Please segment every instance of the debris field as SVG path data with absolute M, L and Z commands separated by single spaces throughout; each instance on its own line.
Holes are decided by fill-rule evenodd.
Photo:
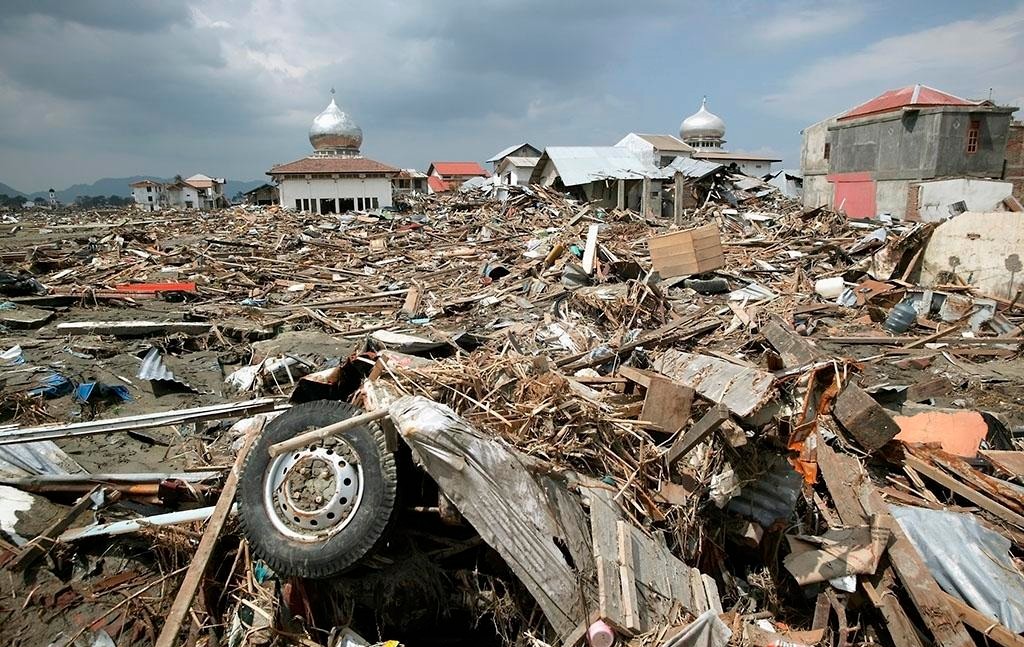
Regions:
M 695 207 L 674 222 L 625 210 L 604 210 L 541 187 L 510 187 L 504 200 L 481 190 L 407 196 L 400 209 L 321 216 L 252 205 L 215 211 L 68 210 L 0 213 L 0 627 L 11 645 L 631 645 L 1024 645 L 1024 361 L 1020 358 L 1024 299 L 984 292 L 967 265 L 923 278 L 924 262 L 943 225 L 849 220 L 825 209 L 806 211 L 765 184 L 720 172 L 689 185 Z

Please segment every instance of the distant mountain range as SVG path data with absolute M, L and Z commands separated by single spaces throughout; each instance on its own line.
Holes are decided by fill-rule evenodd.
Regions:
M 0 183 L 0 195 L 6 195 L 11 197 L 20 196 L 24 196 L 25 194 L 3 183 Z
M 148 179 L 161 182 L 170 182 L 174 178 L 159 178 L 152 176 L 133 176 L 120 178 L 102 178 L 90 184 L 76 184 L 62 190 L 55 191 L 56 199 L 62 203 L 69 204 L 78 196 L 108 196 L 112 195 L 127 197 L 131 195 L 130 184 L 141 180 Z M 226 184 L 224 192 L 229 199 L 239 191 L 245 192 L 264 184 L 266 180 L 240 181 L 228 179 Z M 15 189 L 6 184 L 0 183 L 0 194 L 11 196 L 20 195 L 32 199 L 37 197 L 48 198 L 48 190 L 29 194 Z

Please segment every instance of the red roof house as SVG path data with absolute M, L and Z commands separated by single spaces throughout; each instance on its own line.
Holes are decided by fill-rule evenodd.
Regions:
M 906 108 L 918 108 L 942 106 L 973 106 L 980 105 L 986 102 L 972 101 L 958 97 L 924 85 L 918 84 L 888 91 L 868 101 L 853 108 L 838 118 L 839 121 L 885 113 Z
M 490 178 L 490 174 L 477 162 L 442 162 L 438 161 L 431 163 L 428 169 L 428 186 L 433 193 L 441 192 L 456 189 L 469 179 L 476 177 Z

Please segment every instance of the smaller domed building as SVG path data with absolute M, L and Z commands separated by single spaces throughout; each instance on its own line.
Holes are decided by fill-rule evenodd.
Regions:
M 289 163 L 276 165 L 267 172 L 278 185 L 281 207 L 321 214 L 343 213 L 354 210 L 369 210 L 392 206 L 392 180 L 400 173 L 399 169 L 362 156 L 359 152 L 363 142 L 362 130 L 347 113 L 341 110 L 332 96 L 330 103 L 313 121 L 309 131 L 309 140 L 314 151 L 309 156 Z
M 726 128 L 724 120 L 707 109 L 707 98 L 703 97 L 699 110 L 682 121 L 679 134 L 681 140 L 694 149 L 693 158 L 706 160 L 731 167 L 751 177 L 763 177 L 772 172 L 772 164 L 782 160 L 767 156 L 747 153 L 729 152 L 724 149 Z

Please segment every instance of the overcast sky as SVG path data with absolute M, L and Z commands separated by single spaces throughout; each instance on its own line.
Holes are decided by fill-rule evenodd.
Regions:
M 969 98 L 988 98 L 1018 106 L 1024 104 L 1024 3 L 1002 1 L 808 2 L 641 0 L 434 0 L 193 2 L 170 0 L 107 2 L 100 0 L 5 0 L 0 17 L 0 181 L 27 192 L 114 176 L 206 173 L 240 180 L 259 179 L 271 165 L 307 155 L 309 122 L 329 102 L 329 89 L 336 86 L 338 103 L 364 128 L 363 154 L 391 165 L 424 169 L 431 160 L 483 160 L 506 146 L 526 140 L 538 145 L 611 145 L 627 132 L 673 133 L 707 94 L 710 108 L 727 122 L 728 149 L 778 154 L 788 167 L 798 165 L 801 128 L 892 88 L 921 82 Z

